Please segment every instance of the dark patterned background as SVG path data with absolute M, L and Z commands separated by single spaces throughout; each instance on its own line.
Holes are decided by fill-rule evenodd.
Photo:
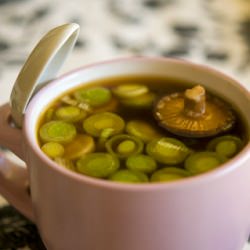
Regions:
M 88 63 L 128 55 L 133 55 L 137 54 L 176 57 L 190 60 L 194 62 L 206 64 L 216 68 L 236 78 L 250 89 L 250 0 L 244 0 L 119 0 L 74 0 L 70 1 L 60 0 L 0 0 L 0 104 L 8 101 L 12 85 L 23 63 L 36 43 L 49 29 L 66 22 L 75 22 L 81 25 L 81 32 L 75 48 L 62 70 L 64 72 Z M 13 207 L 8 205 L 0 196 L 0 249 L 8 250 L 15 249 L 23 250 L 34 249 L 44 249 L 35 226 L 16 211 Z M 250 249 L 246 244 L 245 250 Z

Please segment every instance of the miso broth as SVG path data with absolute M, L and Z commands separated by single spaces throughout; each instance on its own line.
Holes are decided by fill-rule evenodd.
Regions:
M 166 78 L 143 76 L 127 76 L 116 78 L 109 78 L 87 83 L 61 96 L 48 106 L 41 116 L 37 134 L 40 147 L 45 154 L 60 165 L 80 174 L 112 181 L 132 183 L 165 182 L 186 178 L 212 170 L 234 157 L 243 147 L 247 140 L 244 125 L 238 113 L 228 103 L 206 90 L 211 97 L 222 102 L 224 106 L 230 110 L 230 115 L 234 118 L 231 126 L 218 133 L 204 136 L 200 133 L 196 137 L 194 133 L 188 134 L 188 127 L 184 133 L 175 133 L 175 130 L 168 129 L 159 122 L 156 114 L 157 104 L 164 96 L 176 97 L 176 93 L 184 93 L 186 89 L 192 88 L 194 84 Z M 172 112 L 172 107 L 166 107 Z M 198 124 L 201 128 L 205 126 Z M 183 127 L 186 122 L 182 122 Z

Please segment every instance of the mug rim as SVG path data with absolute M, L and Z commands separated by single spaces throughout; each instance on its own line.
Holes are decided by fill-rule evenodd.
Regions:
M 101 188 L 123 190 L 137 191 L 142 190 L 148 191 L 158 189 L 184 188 L 188 186 L 198 185 L 202 183 L 209 182 L 226 175 L 235 170 L 249 158 L 250 152 L 250 140 L 239 153 L 227 162 L 223 164 L 219 167 L 207 172 L 194 176 L 170 182 L 142 183 L 134 184 L 136 183 L 126 183 L 114 182 L 83 175 L 62 167 L 44 154 L 42 152 L 36 140 L 34 140 L 35 134 L 30 132 L 29 125 L 32 118 L 31 114 L 36 105 L 36 99 L 46 94 L 53 86 L 55 84 L 66 78 L 71 77 L 76 74 L 87 69 L 102 65 L 125 61 L 158 61 L 180 64 L 187 64 L 195 69 L 202 69 L 208 72 L 209 71 L 225 79 L 228 79 L 232 85 L 240 90 L 250 101 L 250 94 L 246 87 L 235 79 L 212 67 L 183 59 L 163 57 L 151 56 L 129 56 L 125 57 L 121 57 L 109 60 L 100 61 L 82 66 L 68 72 L 51 81 L 48 85 L 39 90 L 32 99 L 28 105 L 24 117 L 24 124 L 23 129 L 26 143 L 33 152 L 46 166 L 60 174 L 79 182 L 84 182 L 89 185 L 97 186 Z

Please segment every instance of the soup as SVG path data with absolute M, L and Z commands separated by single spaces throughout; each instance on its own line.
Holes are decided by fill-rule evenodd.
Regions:
M 229 103 L 204 90 L 202 86 L 194 86 L 190 83 L 183 83 L 177 80 L 155 77 L 130 76 L 130 77 L 108 78 L 85 84 L 61 96 L 47 107 L 41 117 L 38 128 L 38 140 L 42 151 L 49 157 L 63 167 L 80 174 L 111 181 L 130 183 L 167 182 L 187 178 L 213 170 L 232 158 L 241 150 L 247 140 L 244 136 L 244 126 L 241 118 Z

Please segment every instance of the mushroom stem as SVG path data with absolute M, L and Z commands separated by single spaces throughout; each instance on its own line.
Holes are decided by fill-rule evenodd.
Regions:
M 200 117 L 201 116 L 205 113 L 206 107 L 206 93 L 204 87 L 197 85 L 191 89 L 187 89 L 184 94 L 184 113 L 188 116 L 194 118 Z

